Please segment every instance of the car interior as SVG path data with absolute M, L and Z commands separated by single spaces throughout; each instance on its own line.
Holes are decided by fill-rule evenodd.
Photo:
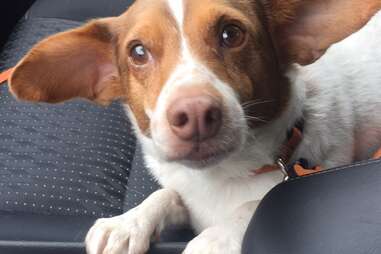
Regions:
M 87 232 L 97 218 L 112 217 L 123 213 L 133 208 L 159 187 L 146 168 L 130 123 L 120 103 L 116 102 L 107 108 L 82 100 L 75 100 L 56 105 L 34 104 L 18 101 L 11 96 L 6 85 L 0 86 L 0 254 L 75 254 L 86 253 L 84 241 Z M 370 160 L 302 177 L 297 177 L 280 184 L 266 195 L 253 217 L 245 236 L 242 253 L 249 254 L 307 254 L 327 253 L 338 254 L 381 253 L 381 160 Z M 49 35 L 79 26 L 85 22 L 94 18 L 120 15 L 131 4 L 132 0 L 15 0 L 2 3 L 0 43 L 0 72 L 14 66 L 34 44 Z M 152 243 L 149 254 L 178 254 L 183 251 L 188 241 L 194 237 L 194 233 L 190 227 L 167 229 L 157 242 Z

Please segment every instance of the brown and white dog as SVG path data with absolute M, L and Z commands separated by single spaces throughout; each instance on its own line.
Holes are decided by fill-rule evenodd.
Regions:
M 169 224 L 189 222 L 200 234 L 186 247 L 185 254 L 218 253 L 238 254 L 245 229 L 260 199 L 283 178 L 281 172 L 271 172 L 253 176 L 252 170 L 273 163 L 288 130 L 302 117 L 305 122 L 304 139 L 295 152 L 294 158 L 303 157 L 315 164 L 331 167 L 367 158 L 381 145 L 381 70 L 381 14 L 377 14 L 367 26 L 357 33 L 381 7 L 381 0 L 139 0 L 121 16 L 95 20 L 79 28 L 47 38 L 34 47 L 17 66 L 10 80 L 11 92 L 20 99 L 34 101 L 59 102 L 76 97 L 82 97 L 104 104 L 116 99 L 121 99 L 135 126 L 137 136 L 142 145 L 147 165 L 163 187 L 134 209 L 117 217 L 98 220 L 88 234 L 86 241 L 88 253 L 141 254 L 148 250 L 151 236 Z M 330 46 L 349 36 L 351 37 L 334 46 L 320 59 Z

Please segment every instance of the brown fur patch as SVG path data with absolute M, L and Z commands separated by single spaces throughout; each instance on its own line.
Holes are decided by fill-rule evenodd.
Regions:
M 187 2 L 186 14 L 185 29 L 186 33 L 192 52 L 198 57 L 201 62 L 206 64 L 217 76 L 231 86 L 238 94 L 242 104 L 246 104 L 245 110 L 251 126 L 255 127 L 272 120 L 278 116 L 284 109 L 288 101 L 289 93 L 289 84 L 280 71 L 275 53 L 273 51 L 272 44 L 267 32 L 257 15 L 257 11 L 251 3 L 244 1 L 209 1 L 193 0 Z M 247 42 L 243 47 L 236 49 L 224 49 L 220 47 L 218 39 L 218 34 L 221 29 L 221 23 L 239 22 L 247 32 Z
M 118 52 L 117 56 L 119 68 L 126 93 L 126 100 L 134 114 L 142 131 L 149 135 L 149 129 L 150 121 L 145 111 L 148 110 L 154 110 L 160 93 L 163 87 L 177 63 L 180 49 L 179 30 L 169 11 L 168 7 L 165 1 L 139 1 L 139 4 L 132 7 L 121 17 L 122 21 L 119 28 L 119 33 L 116 47 Z M 135 40 L 139 40 L 144 44 L 152 55 L 152 61 L 148 66 L 140 68 L 132 65 L 128 58 L 129 52 L 128 43 Z M 128 29 L 124 28 L 128 25 Z

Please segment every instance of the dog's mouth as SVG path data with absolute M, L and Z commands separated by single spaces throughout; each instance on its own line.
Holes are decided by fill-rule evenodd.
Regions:
M 176 162 L 184 165 L 191 168 L 196 169 L 204 169 L 210 167 L 216 166 L 222 161 L 229 157 L 236 149 L 234 144 L 230 144 L 229 146 L 220 146 L 211 144 L 207 142 L 203 142 L 201 143 L 195 143 L 190 146 L 178 148 L 177 147 L 176 152 L 167 155 L 166 160 L 170 162 Z

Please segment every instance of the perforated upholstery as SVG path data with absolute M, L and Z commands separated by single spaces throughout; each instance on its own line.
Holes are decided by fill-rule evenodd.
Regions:
M 128 179 L 129 171 L 134 154 L 135 140 L 128 121 L 121 106 L 117 103 L 107 108 L 100 107 L 86 101 L 73 101 L 57 105 L 34 104 L 18 102 L 10 96 L 5 85 L 1 89 L 0 106 L 0 206 L 2 210 L 54 214 L 81 215 L 90 215 L 98 217 L 110 216 L 120 214 L 123 210 L 122 206 Z M 46 35 L 81 25 L 76 22 L 50 19 L 50 20 L 34 18 L 19 24 L 17 31 L 15 31 L 0 58 L 2 66 L 12 66 L 19 60 L 34 43 Z
M 97 18 L 112 16 L 117 16 L 124 12 L 135 0 L 38 0 L 31 8 L 27 14 L 28 18 L 56 18 L 69 20 L 78 21 L 82 22 L 90 19 Z

